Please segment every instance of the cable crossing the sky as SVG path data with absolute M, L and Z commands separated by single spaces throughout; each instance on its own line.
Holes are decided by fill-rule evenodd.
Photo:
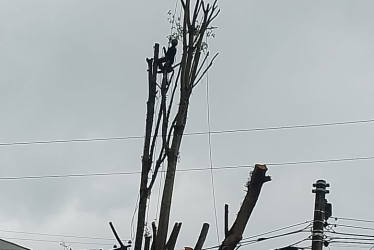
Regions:
M 4 177 L 0 177 L 0 180 L 16 180 L 37 179 L 60 178 L 83 177 L 100 177 L 109 176 L 130 175 L 134 175 L 141 174 L 141 171 L 131 171 L 127 172 L 115 172 L 97 173 L 75 174 L 62 174 L 46 175 L 24 176 Z M 274 163 L 269 163 L 264 165 L 271 166 L 277 166 L 296 165 L 313 164 L 346 162 L 352 161 L 369 160 L 373 160 L 374 156 L 367 156 L 365 157 L 354 157 L 350 158 L 330 159 L 321 160 L 299 161 L 292 162 Z M 249 168 L 254 168 L 254 165 L 237 165 L 233 166 L 229 166 L 211 167 L 199 168 L 181 169 L 177 169 L 176 172 L 188 172 L 199 171 L 222 170 L 238 169 Z M 164 172 L 163 170 L 159 172 Z
M 213 135 L 222 134 L 239 133 L 252 132 L 256 132 L 274 130 L 298 129 L 307 128 L 314 128 L 332 126 L 349 125 L 358 124 L 373 123 L 374 119 L 368 119 L 366 120 L 359 120 L 339 122 L 309 124 L 295 125 L 280 126 L 255 128 L 241 129 L 223 130 L 196 132 L 185 133 L 182 135 L 187 136 L 205 135 L 209 134 Z M 4 142 L 0 143 L 0 146 L 9 146 L 43 144 L 73 143 L 82 142 L 93 142 L 116 141 L 121 141 L 137 139 L 144 139 L 144 136 L 121 136 L 117 137 L 109 137 L 97 138 L 77 139 L 45 140 L 31 141 L 9 142 Z

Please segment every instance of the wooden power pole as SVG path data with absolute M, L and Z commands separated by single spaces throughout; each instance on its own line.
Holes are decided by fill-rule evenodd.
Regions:
M 325 180 L 318 180 L 317 182 L 312 185 L 316 188 L 315 189 L 311 191 L 316 194 L 315 199 L 314 220 L 313 220 L 312 243 L 312 250 L 322 250 L 323 246 L 324 229 L 325 213 L 325 207 L 326 203 L 325 194 L 330 193 L 328 192 L 330 191 L 325 189 L 330 186 Z

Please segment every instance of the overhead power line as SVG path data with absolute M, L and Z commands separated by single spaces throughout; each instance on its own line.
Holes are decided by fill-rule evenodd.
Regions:
M 339 220 L 353 221 L 358 222 L 370 223 L 374 223 L 374 220 L 370 220 L 360 219 L 353 218 L 337 217 L 331 217 L 332 219 Z
M 242 246 L 252 244 L 263 241 L 272 239 L 286 236 L 299 233 L 306 232 L 310 233 L 310 230 L 306 230 L 311 227 L 312 223 L 309 223 L 308 225 L 300 229 L 288 232 L 270 236 L 266 237 L 263 237 L 255 239 L 251 239 L 241 240 L 240 243 Z M 294 226 L 290 226 L 287 228 L 289 228 Z M 294 244 L 299 244 L 297 243 L 296 243 Z M 304 240 L 300 241 L 301 242 Z
M 374 231 L 374 228 L 365 227 L 355 226 L 350 225 L 338 224 L 331 224 L 334 225 L 336 227 L 340 227 L 351 228 L 356 229 L 369 230 Z
M 56 178 L 61 178 L 80 177 L 85 177 L 104 176 L 111 176 L 126 175 L 130 175 L 139 174 L 142 172 L 138 171 L 133 171 L 135 172 L 122 172 L 102 173 L 97 173 L 77 174 L 72 174 L 52 175 L 47 175 L 29 176 L 9 177 L 0 177 L 0 180 L 13 180 L 32 179 L 37 179 Z
M 93 177 L 108 176 L 129 175 L 133 175 L 140 174 L 142 171 L 133 171 L 131 172 L 121 172 L 99 173 L 73 174 L 51 175 L 26 176 L 10 177 L 0 177 L 0 180 L 12 180 L 33 179 L 59 178 L 82 177 Z M 342 162 L 353 161 L 366 160 L 370 160 L 374 159 L 374 156 L 369 156 L 365 157 L 358 157 L 335 159 L 318 160 L 302 161 L 289 162 L 277 163 L 269 163 L 264 165 L 273 166 L 299 165 L 308 164 L 316 164 L 334 162 Z M 213 170 L 236 169 L 247 168 L 253 168 L 253 165 L 237 165 L 235 166 L 227 166 L 199 168 L 182 169 L 178 169 L 175 171 L 180 172 L 204 171 Z M 161 172 L 166 172 L 164 171 L 158 171 Z
M 13 233 L 19 234 L 34 235 L 42 236 L 57 237 L 74 238 L 81 239 L 100 240 L 110 241 L 114 241 L 114 239 L 112 238 L 91 237 L 87 236 L 76 236 L 72 235 L 54 234 L 45 233 L 31 232 L 20 231 L 10 230 L 6 230 L 0 229 L 0 232 Z
M 241 240 L 247 240 L 251 239 L 270 234 L 281 231 L 295 227 L 302 225 L 308 224 L 308 226 L 310 225 L 312 221 L 310 220 L 308 221 L 306 221 L 298 223 L 288 226 L 276 229 L 263 233 L 247 237 L 246 237 Z
M 134 139 L 141 139 L 145 137 L 143 136 L 128 136 L 126 137 L 118 137 L 98 138 L 78 139 L 73 139 L 53 140 L 38 141 L 18 142 L 0 143 L 0 146 L 10 146 L 23 145 L 42 144 L 49 144 L 64 143 L 83 142 L 91 142 L 110 141 L 118 141 Z
M 265 165 L 272 166 L 276 166 L 291 165 L 310 164 L 324 163 L 337 162 L 355 161 L 364 160 L 369 160 L 374 159 L 374 156 L 368 156 L 364 157 L 360 157 L 344 158 L 331 159 L 321 160 L 301 161 L 290 162 L 278 163 L 269 163 Z
M 15 240 L 33 241 L 40 242 L 44 242 L 57 243 L 62 241 L 60 240 L 53 240 L 37 239 L 27 238 L 9 237 L 3 237 L 1 236 L 0 238 L 4 239 Z M 72 241 L 66 241 L 66 243 L 82 244 L 87 245 L 102 245 L 113 246 L 113 244 L 108 243 L 90 242 Z
M 218 226 L 218 220 L 216 204 L 215 186 L 213 170 L 213 161 L 212 146 L 211 133 L 210 112 L 209 90 L 209 74 L 207 70 L 206 77 L 206 95 L 207 115 L 208 136 L 209 153 L 210 171 L 211 178 L 212 194 L 213 206 L 215 222 L 216 233 L 217 239 L 217 243 L 221 242 L 220 241 L 219 231 Z M 208 38 L 206 35 L 205 40 L 206 38 L 206 43 L 208 43 Z M 208 71 L 208 66 L 206 68 Z
M 311 226 L 311 221 L 303 221 L 305 222 L 298 223 L 280 228 L 269 231 L 244 238 L 240 241 L 239 246 L 243 246 L 260 242 L 262 241 L 271 239 L 281 237 L 298 233 L 305 232 L 305 228 L 306 229 Z M 276 232 L 282 231 L 288 229 L 299 226 L 307 224 L 308 225 L 298 230 L 280 234 L 267 237 L 258 238 L 261 236 L 272 234 Z M 219 248 L 219 245 L 218 245 L 210 247 L 204 248 L 202 249 L 204 250 L 209 250 Z M 297 243 L 304 241 L 304 239 L 301 241 Z
M 371 238 L 354 237 L 329 237 L 330 240 L 349 240 L 364 241 L 373 241 L 373 239 Z
M 324 127 L 329 126 L 350 125 L 357 124 L 370 123 L 374 122 L 374 119 L 368 119 L 366 120 L 360 120 L 339 122 L 323 123 L 308 124 L 296 125 L 280 126 L 268 127 L 257 128 L 239 129 L 225 130 L 211 131 L 193 132 L 183 134 L 187 136 L 206 135 L 210 133 L 211 135 L 218 134 L 238 133 L 247 132 L 265 131 L 272 130 L 298 129 L 303 128 Z M 116 141 L 121 141 L 135 139 L 143 139 L 145 136 L 121 136 L 119 137 L 92 138 L 82 139 L 69 139 L 47 140 L 30 141 L 10 142 L 6 142 L 0 143 L 0 146 L 12 146 L 23 145 L 46 144 L 68 143 L 81 142 L 93 142 Z
M 351 241 L 337 240 L 333 240 L 329 242 L 331 244 L 336 243 L 351 244 L 367 245 L 371 245 L 370 246 L 374 245 L 374 241 L 372 242 L 361 242 Z
M 374 239 L 373 240 L 374 236 L 374 235 L 364 234 L 347 233 L 344 232 L 330 231 L 329 232 L 329 233 L 334 234 L 340 235 L 351 236 L 361 237 L 372 238 L 373 241 Z
M 256 243 L 261 242 L 263 241 L 272 239 L 282 237 L 299 233 L 303 232 L 307 232 L 310 233 L 310 230 L 306 231 L 306 228 L 298 230 L 297 230 L 281 234 L 264 238 L 262 238 L 251 240 L 241 241 L 240 244 L 243 245 L 247 245 Z

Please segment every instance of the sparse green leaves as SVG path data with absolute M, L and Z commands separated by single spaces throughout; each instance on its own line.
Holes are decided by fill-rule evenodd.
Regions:
M 169 9 L 167 12 L 167 20 L 171 25 L 171 30 L 170 34 L 165 37 L 169 40 L 169 43 L 171 40 L 176 39 L 180 41 L 182 41 L 183 37 L 183 24 L 180 16 L 176 18 L 176 13 L 172 13 L 172 10 Z M 195 27 L 194 29 L 188 29 L 187 33 L 192 31 L 193 30 L 194 41 L 194 45 L 195 47 L 200 35 L 205 34 L 206 38 L 215 38 L 216 34 L 215 34 L 214 30 L 219 28 L 214 26 L 210 26 L 205 29 L 205 32 L 201 32 L 202 26 L 204 22 L 204 16 L 200 14 L 197 18 L 196 22 Z M 200 51 L 202 51 L 205 55 L 208 51 L 208 45 L 207 41 L 203 41 L 200 46 Z

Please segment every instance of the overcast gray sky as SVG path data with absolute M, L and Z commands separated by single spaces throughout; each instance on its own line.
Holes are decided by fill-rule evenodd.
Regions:
M 143 140 L 139 139 L 20 145 L 8 145 L 19 142 L 142 136 L 144 131 L 147 78 L 145 58 L 152 55 L 152 46 L 156 41 L 167 47 L 166 37 L 170 31 L 166 11 L 175 9 L 175 1 L 65 0 L 0 0 L 0 170 L 0 237 L 35 250 L 61 249 L 59 242 L 81 242 L 70 245 L 75 250 L 109 248 L 115 243 L 107 222 L 112 220 L 123 239 L 132 239 L 131 221 L 136 204 L 139 174 L 87 177 L 24 179 L 8 180 L 3 178 L 12 177 L 124 172 L 139 171 Z M 221 12 L 214 25 L 218 27 L 215 38 L 209 40 L 210 50 L 220 54 L 209 74 L 209 80 L 201 83 L 193 93 L 186 132 L 207 132 L 207 83 L 209 88 L 210 131 L 247 129 L 369 120 L 373 119 L 374 71 L 374 17 L 372 13 L 374 2 L 362 0 L 299 1 L 295 0 L 273 1 L 237 1 L 218 1 Z M 332 203 L 334 216 L 347 218 L 373 220 L 373 159 L 304 164 L 276 164 L 281 163 L 367 157 L 373 157 L 374 121 L 354 124 L 216 134 L 212 135 L 212 167 L 246 166 L 262 163 L 270 164 L 268 172 L 274 180 L 265 184 L 244 236 L 250 236 L 312 219 L 314 204 L 312 185 L 317 179 L 326 179 L 331 185 L 328 200 Z M 194 245 L 203 222 L 209 222 L 211 227 L 205 247 L 216 246 L 223 238 L 223 205 L 229 203 L 231 223 L 245 194 L 245 183 L 251 168 L 242 168 L 214 170 L 219 239 L 216 232 L 210 171 L 189 171 L 177 173 L 171 220 L 184 222 L 176 249 Z M 179 169 L 210 168 L 208 135 L 185 136 L 182 144 Z M 285 246 L 306 238 L 309 234 L 305 233 L 244 246 L 240 249 L 266 250 Z M 156 186 L 150 202 L 149 223 L 157 219 L 158 186 Z M 338 220 L 339 224 L 374 227 L 370 224 Z M 66 237 L 70 235 L 106 238 L 101 240 Z M 331 244 L 330 249 L 358 249 L 357 244 L 352 248 Z M 373 235 L 371 231 L 357 229 L 349 232 Z M 346 232 L 350 229 L 339 226 L 334 230 Z M 63 236 L 48 236 L 29 233 L 59 234 Z M 307 240 L 301 246 L 310 245 Z

